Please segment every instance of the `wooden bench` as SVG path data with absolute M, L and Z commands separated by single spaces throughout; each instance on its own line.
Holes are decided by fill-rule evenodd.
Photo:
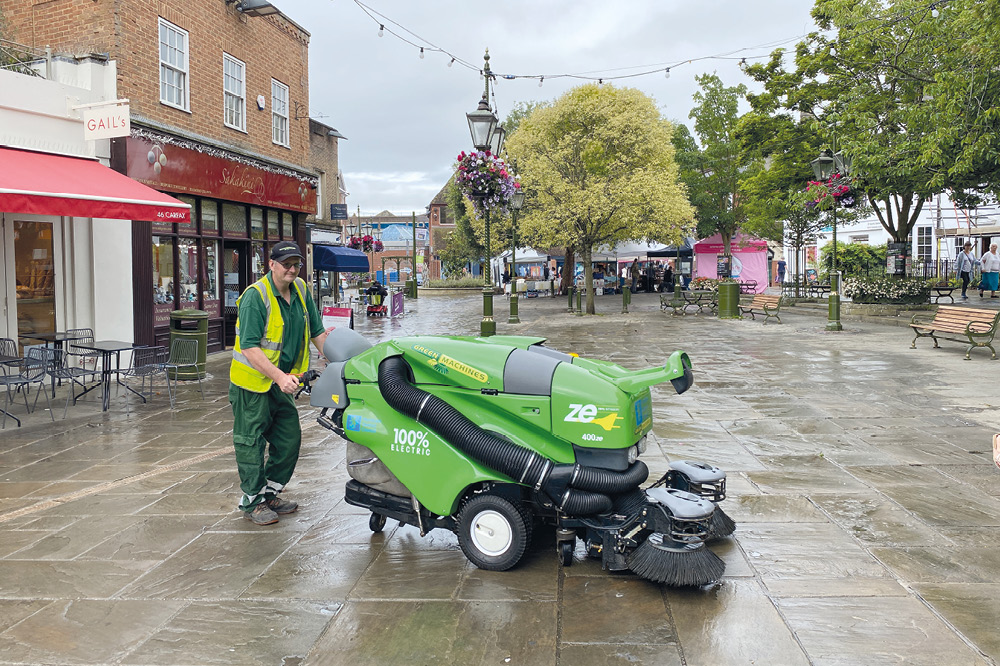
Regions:
M 762 294 L 755 294 L 752 300 L 746 305 L 740 305 L 741 317 L 749 312 L 754 320 L 756 312 L 765 315 L 765 325 L 772 316 L 781 324 L 778 314 L 781 304 L 781 296 Z
M 965 356 L 965 360 L 971 360 L 970 351 L 977 347 L 988 347 L 992 353 L 992 358 L 996 360 L 996 351 L 991 344 L 1000 321 L 1000 311 L 954 306 L 939 306 L 932 319 L 925 315 L 917 314 L 912 317 L 910 326 L 916 334 L 910 348 L 914 348 L 918 337 L 931 337 L 934 341 L 934 348 L 939 347 L 938 340 L 942 339 L 969 345 Z

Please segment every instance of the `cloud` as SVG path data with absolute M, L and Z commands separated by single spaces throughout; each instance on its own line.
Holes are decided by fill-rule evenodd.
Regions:
M 812 3 L 802 0 L 760 0 L 754 3 L 713 0 L 691 3 L 636 0 L 615 3 L 604 0 L 506 0 L 502 6 L 457 0 L 424 0 L 420 2 L 362 1 L 433 43 L 480 68 L 487 45 L 495 74 L 548 75 L 541 89 L 536 79 L 497 80 L 491 100 L 502 118 L 518 101 L 550 101 L 583 80 L 554 77 L 558 74 L 601 71 L 596 76 L 633 73 L 627 66 L 673 63 L 669 80 L 660 73 L 615 81 L 614 85 L 635 87 L 654 98 L 665 117 L 687 124 L 698 74 L 716 72 L 726 85 L 753 84 L 739 70 L 739 57 L 768 54 L 777 40 L 797 37 L 814 28 L 809 15 Z M 465 113 L 474 110 L 485 86 L 477 71 L 447 65 L 450 57 L 427 50 L 422 60 L 417 49 L 387 34 L 377 37 L 378 26 L 352 1 L 278 0 L 277 7 L 310 32 L 310 110 L 351 139 L 340 143 L 340 165 L 349 187 L 348 208 L 422 211 L 449 178 L 457 152 L 471 148 Z M 728 60 L 700 60 L 696 58 L 731 52 Z

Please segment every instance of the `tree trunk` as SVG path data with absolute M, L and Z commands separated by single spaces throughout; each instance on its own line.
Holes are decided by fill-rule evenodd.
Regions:
M 570 246 L 565 247 L 565 254 L 564 265 L 562 271 L 562 295 L 568 295 L 573 285 L 575 258 L 574 249 Z

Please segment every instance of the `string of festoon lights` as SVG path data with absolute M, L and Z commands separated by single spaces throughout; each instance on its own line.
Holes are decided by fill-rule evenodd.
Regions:
M 748 60 L 769 59 L 774 48 L 802 40 L 811 33 L 791 37 L 714 54 L 691 57 L 680 60 L 574 73 L 553 73 L 519 74 L 490 71 L 491 79 L 514 80 L 518 79 L 537 80 L 539 88 L 543 86 L 545 81 L 565 78 L 597 82 L 601 84 L 612 81 L 654 75 L 659 75 L 669 78 L 672 70 L 701 61 L 718 60 L 739 60 L 741 65 L 746 65 Z M 377 34 L 380 38 L 387 34 L 417 49 L 421 59 L 425 58 L 426 53 L 439 53 L 445 57 L 449 68 L 457 65 L 479 73 L 481 80 L 485 73 L 480 66 L 462 58 L 453 52 L 439 46 L 420 36 L 394 20 L 366 5 L 359 0 L 353 2 L 378 26 Z M 939 14 L 939 7 L 944 6 L 949 0 L 936 0 L 905 12 L 898 12 L 884 16 L 866 16 L 851 28 L 871 22 L 877 23 L 868 32 L 924 14 L 936 18 Z M 817 30 L 816 33 L 832 33 L 836 31 Z

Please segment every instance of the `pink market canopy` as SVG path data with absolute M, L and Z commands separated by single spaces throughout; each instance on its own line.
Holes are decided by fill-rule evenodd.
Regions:
M 757 293 L 763 292 L 768 284 L 767 255 L 768 246 L 766 241 L 742 234 L 736 234 L 731 241 L 732 264 L 730 277 L 743 281 L 753 280 L 757 282 Z M 724 247 L 720 233 L 699 241 L 694 245 L 695 261 L 695 277 L 703 277 L 718 279 L 717 264 L 718 256 L 724 254 Z

